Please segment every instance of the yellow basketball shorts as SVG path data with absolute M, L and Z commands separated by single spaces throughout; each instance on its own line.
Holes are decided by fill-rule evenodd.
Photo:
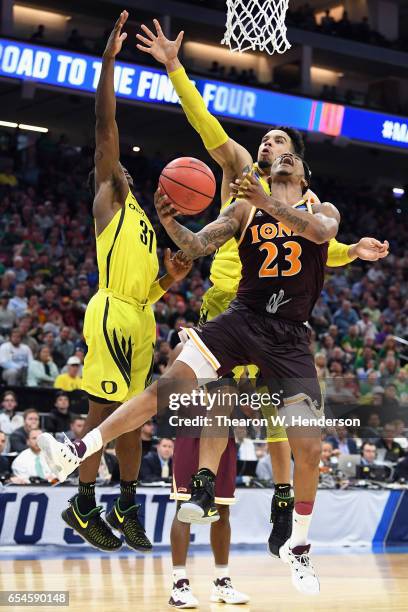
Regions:
M 150 384 L 153 368 L 154 350 L 156 335 L 155 319 L 151 305 L 142 306 L 125 301 L 100 289 L 89 303 L 86 311 L 84 325 L 84 336 L 88 349 L 84 363 L 82 389 L 95 401 L 102 400 L 121 403 L 141 392 Z
M 204 295 L 200 313 L 200 323 L 204 323 L 214 318 L 227 310 L 232 300 L 236 297 L 236 293 L 228 293 L 221 290 L 214 286 L 211 286 Z M 287 436 L 285 428 L 279 424 L 274 425 L 270 418 L 278 416 L 278 411 L 276 407 L 271 404 L 262 406 L 262 411 L 264 418 L 268 420 L 267 435 L 267 442 L 276 442 L 287 441 Z M 253 365 L 248 366 L 249 378 L 255 379 L 258 373 L 258 368 Z M 243 366 L 239 366 L 233 370 L 234 379 L 238 380 L 242 375 L 244 370 Z

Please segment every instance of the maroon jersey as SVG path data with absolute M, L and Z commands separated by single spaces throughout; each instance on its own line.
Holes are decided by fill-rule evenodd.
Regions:
M 242 264 L 242 275 L 237 294 L 237 300 L 254 310 L 281 319 L 306 322 L 321 292 L 324 281 L 324 270 L 327 259 L 328 243 L 319 245 L 297 235 L 282 223 L 264 211 L 257 209 L 251 212 L 250 222 L 246 229 L 239 245 L 239 253 Z M 294 206 L 299 210 L 308 210 L 306 205 L 303 201 Z

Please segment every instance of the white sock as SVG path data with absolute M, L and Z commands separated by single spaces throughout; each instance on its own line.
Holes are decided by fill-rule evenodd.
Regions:
M 312 513 L 307 515 L 298 514 L 295 509 L 293 512 L 293 519 L 292 534 L 290 540 L 290 548 L 292 549 L 297 546 L 303 546 L 307 544 L 308 537 L 308 533 L 312 517 Z
M 173 582 L 174 584 L 178 582 L 179 580 L 188 578 L 187 577 L 186 570 L 186 566 L 173 566 L 173 573 L 172 571 L 173 578 Z
M 229 566 L 227 565 L 215 565 L 214 571 L 214 575 L 215 579 L 217 579 L 221 580 L 222 578 L 229 577 Z
M 103 446 L 102 436 L 99 429 L 95 428 L 85 435 L 82 440 L 86 446 L 86 450 L 82 458 L 83 460 L 100 450 Z

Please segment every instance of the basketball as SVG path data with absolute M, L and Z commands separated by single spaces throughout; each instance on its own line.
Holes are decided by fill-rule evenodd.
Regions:
M 216 188 L 216 183 L 215 178 L 210 168 L 200 160 L 190 157 L 181 157 L 170 162 L 163 170 L 160 177 L 159 184 L 162 193 L 167 195 L 174 207 L 181 213 L 185 215 L 195 215 L 206 209 L 211 203 L 214 197 Z

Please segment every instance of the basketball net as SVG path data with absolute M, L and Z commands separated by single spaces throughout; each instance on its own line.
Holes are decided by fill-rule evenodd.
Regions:
M 271 55 L 276 52 L 281 54 L 288 50 L 291 46 L 286 37 L 285 15 L 288 9 L 289 0 L 227 0 L 227 12 L 226 29 L 222 44 L 227 44 L 232 52 L 243 52 L 248 50 L 259 51 L 266 51 Z

